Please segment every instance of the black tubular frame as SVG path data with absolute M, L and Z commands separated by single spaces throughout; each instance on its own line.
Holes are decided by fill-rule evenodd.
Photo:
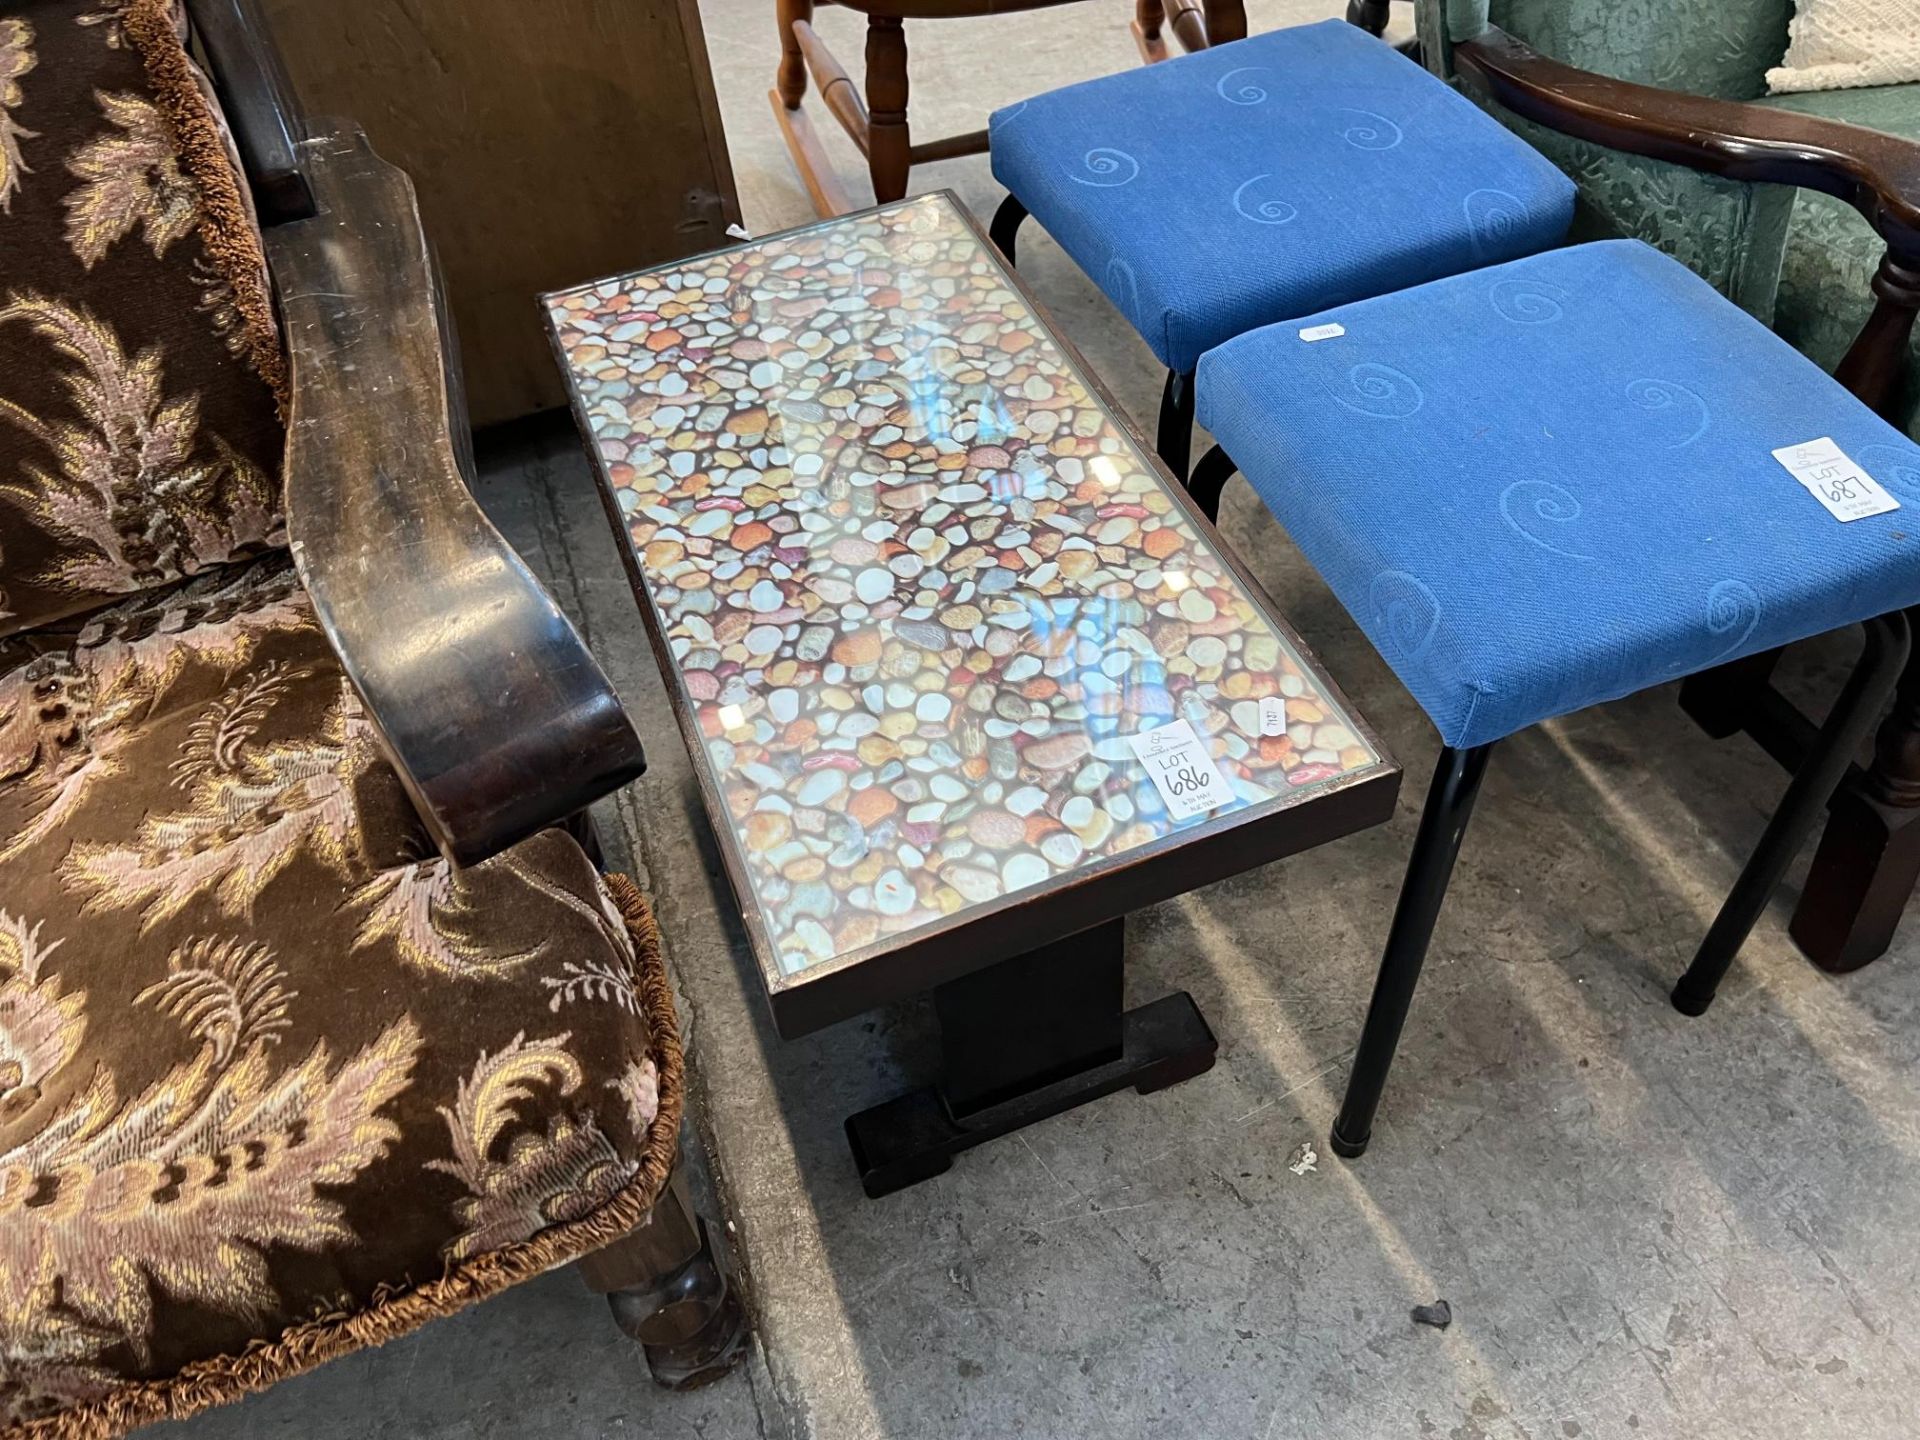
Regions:
M 1844 688 L 1797 770 L 1691 963 L 1672 991 L 1674 1008 L 1689 1016 L 1702 1015 L 1793 861 L 1806 844 L 1860 748 L 1893 695 L 1913 644 L 1905 614 L 1898 611 L 1863 621 L 1865 643 Z M 1329 1137 L 1330 1149 L 1346 1159 L 1364 1154 L 1395 1053 L 1494 742 L 1470 748 L 1443 747 L 1431 783 L 1341 1105 Z M 1238 469 L 1230 455 L 1217 443 L 1202 457 L 1187 485 L 1191 496 L 1210 519 L 1217 519 L 1221 491 Z
M 1683 1014 L 1697 1017 L 1706 1011 L 1737 953 L 1790 866 L 1820 820 L 1854 758 L 1892 696 L 1911 649 L 1911 634 L 1905 615 L 1898 611 L 1866 621 L 1863 651 L 1823 725 L 1694 958 L 1672 992 L 1672 1004 Z
M 989 237 L 1003 255 L 1009 267 L 1016 268 L 1016 247 L 1018 230 L 1030 213 L 1018 197 L 1009 192 L 996 210 L 989 227 Z
M 1181 372 L 1168 369 L 1157 422 L 1156 447 L 1163 461 L 1183 485 L 1187 483 L 1190 467 L 1191 439 L 1195 416 L 1195 377 L 1193 371 Z
M 1460 750 L 1448 746 L 1441 751 L 1422 814 L 1341 1107 L 1330 1134 L 1330 1148 L 1344 1159 L 1359 1158 L 1370 1143 L 1372 1126 L 1430 942 L 1492 750 L 1491 744 Z
M 1215 443 L 1202 457 L 1186 481 L 1186 486 L 1191 497 L 1210 521 L 1218 522 L 1221 498 L 1225 485 L 1238 471 L 1238 466 L 1221 445 Z

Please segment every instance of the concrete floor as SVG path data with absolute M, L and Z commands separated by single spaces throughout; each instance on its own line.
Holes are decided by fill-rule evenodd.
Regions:
M 1897 1437 L 1920 1434 L 1920 1346 L 1906 1320 L 1920 1274 L 1920 929 L 1910 923 L 1888 960 L 1836 982 L 1800 960 L 1782 929 L 1790 894 L 1756 933 L 1710 1018 L 1684 1021 L 1664 1001 L 1783 782 L 1748 742 L 1708 742 L 1660 690 L 1539 729 L 1502 746 L 1470 834 L 1371 1154 L 1349 1167 L 1323 1146 L 1437 744 L 1430 726 L 1248 492 L 1229 490 L 1224 532 L 1408 769 L 1406 793 L 1391 825 L 1158 907 L 1129 922 L 1131 997 L 1190 989 L 1222 1041 L 1213 1072 L 1155 1097 L 1116 1096 L 969 1154 L 948 1175 L 877 1203 L 862 1197 L 840 1121 L 927 1074 L 931 1025 L 923 1006 L 901 1006 L 789 1043 L 776 1039 L 692 790 L 691 775 L 584 463 L 569 432 L 528 429 L 489 446 L 482 498 L 588 632 L 650 742 L 651 774 L 604 807 L 607 827 L 655 897 L 694 1045 L 700 1123 L 760 1324 L 752 1363 L 707 1392 L 664 1397 L 571 1274 L 555 1274 L 416 1336 L 181 1427 L 177 1436 L 785 1436 L 840 1440 L 1043 1437 L 1270 1440 Z M 971 129 L 993 103 L 1129 61 L 1123 6 L 1103 3 L 915 31 L 916 113 L 932 131 Z M 764 103 L 774 36 L 767 0 L 706 0 L 707 27 L 749 225 L 763 231 L 807 218 Z M 1134 414 L 1150 417 L 1159 385 L 1149 355 L 1092 289 L 1033 230 L 1022 269 Z M 1851 645 L 1820 645 L 1793 656 L 1787 680 L 1814 704 L 1833 692 Z M 924 172 L 983 211 L 996 198 L 982 159 Z M 1335 0 L 1254 5 L 1255 28 L 1333 11 Z M 1410 1324 L 1409 1307 L 1444 1295 L 1456 1317 L 1445 1333 Z M 859 54 L 854 17 L 829 11 L 820 27 L 845 55 Z M 1289 1168 L 1302 1144 L 1321 1152 L 1316 1168 Z

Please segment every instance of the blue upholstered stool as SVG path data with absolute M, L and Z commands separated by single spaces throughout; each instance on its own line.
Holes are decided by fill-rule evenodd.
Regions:
M 1199 419 L 1221 442 L 1196 467 L 1191 487 L 1202 508 L 1216 512 L 1221 487 L 1237 466 L 1436 724 L 1444 742 L 1333 1142 L 1344 1156 L 1362 1151 L 1489 751 L 1496 741 L 1534 723 L 1852 623 L 1868 623 L 1864 654 L 1673 998 L 1684 1013 L 1701 1014 L 1891 692 L 1909 645 L 1901 608 L 1920 603 L 1920 448 L 1684 267 L 1636 241 L 1612 241 L 1558 250 L 1244 334 L 1202 357 L 1197 378 Z M 1841 522 L 1772 452 L 1828 438 L 1904 508 Z
M 1266 34 L 1045 94 L 993 113 L 989 129 L 993 174 L 1010 191 L 991 232 L 1010 261 L 1019 224 L 1030 212 L 1116 305 L 1169 371 L 1159 435 L 1161 456 L 1184 479 L 1193 411 L 1191 373 L 1200 354 L 1249 329 L 1542 250 L 1561 242 L 1571 219 L 1575 187 L 1555 166 L 1445 83 L 1356 26 L 1332 20 Z

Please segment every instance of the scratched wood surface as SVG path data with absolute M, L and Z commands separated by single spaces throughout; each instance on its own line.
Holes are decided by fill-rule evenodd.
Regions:
M 606 677 L 552 599 L 484 516 L 470 493 L 455 433 L 464 434 L 456 380 L 448 374 L 428 248 L 409 180 L 349 131 L 305 142 L 300 151 L 319 213 L 269 230 L 265 241 L 286 327 L 293 390 L 286 463 L 288 527 L 294 555 L 319 617 L 441 851 L 468 864 L 572 813 L 641 772 L 640 744 Z

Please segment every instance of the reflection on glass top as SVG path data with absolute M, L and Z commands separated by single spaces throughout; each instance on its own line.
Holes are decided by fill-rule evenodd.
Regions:
M 1372 765 L 1376 756 L 1167 491 L 944 196 L 930 196 L 547 298 L 553 325 L 688 698 L 780 973 L 792 975 L 1002 896 L 1033 890 L 1182 830 Z M 1184 718 L 1202 736 L 1235 798 L 1208 814 L 1176 820 L 1129 745 L 1129 737 Z M 1284 734 L 1263 734 L 1262 697 L 1285 697 Z

